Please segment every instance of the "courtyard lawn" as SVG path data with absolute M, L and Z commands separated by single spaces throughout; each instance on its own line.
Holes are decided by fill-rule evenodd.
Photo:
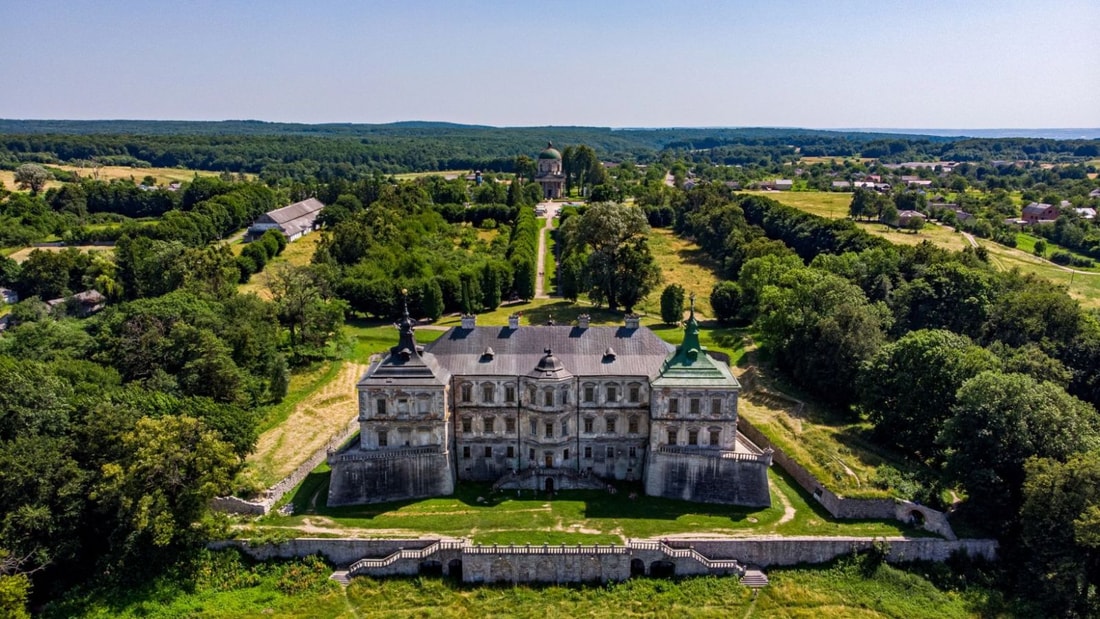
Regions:
M 284 516 L 274 512 L 237 531 L 237 537 L 280 536 L 420 537 L 425 536 L 463 537 L 482 544 L 530 544 L 623 543 L 626 539 L 681 536 L 806 535 L 835 536 L 927 536 L 931 534 L 894 521 L 836 521 L 776 466 L 768 473 L 772 492 L 772 507 L 758 508 L 693 503 L 645 496 L 641 484 L 616 483 L 616 494 L 593 490 L 556 492 L 551 499 L 546 493 L 527 490 L 492 492 L 488 484 L 461 483 L 453 496 L 367 505 L 329 508 L 326 504 L 330 470 L 324 464 L 307 477 L 286 500 L 293 505 L 294 515 Z

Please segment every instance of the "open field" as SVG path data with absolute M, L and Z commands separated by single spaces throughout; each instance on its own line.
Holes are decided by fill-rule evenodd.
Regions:
M 14 170 L 0 170 L 0 184 L 9 191 L 18 191 L 14 178 Z M 61 187 L 62 183 L 55 180 L 51 180 L 46 183 L 43 192 L 47 189 Z
M 683 287 L 685 291 L 685 311 L 689 304 L 688 298 L 693 292 L 696 296 L 696 311 L 698 318 L 713 317 L 709 301 L 711 290 L 718 281 L 716 264 L 704 251 L 692 242 L 679 237 L 670 229 L 653 228 L 649 240 L 649 245 L 656 261 L 661 266 L 664 282 L 640 304 L 636 311 L 653 315 L 658 321 L 660 317 L 660 295 L 665 286 L 675 283 Z
M 628 618 L 636 617 L 845 618 L 951 619 L 984 616 L 1013 616 L 987 591 L 972 585 L 965 593 L 940 589 L 917 571 L 906 571 L 886 565 L 875 566 L 860 558 L 845 558 L 828 565 L 768 570 L 770 585 L 756 593 L 730 577 L 698 577 L 672 581 L 645 578 L 604 585 L 466 586 L 439 578 L 354 578 L 345 590 L 328 578 L 331 568 L 315 558 L 285 562 L 249 563 L 234 551 L 216 552 L 202 551 L 188 567 L 140 586 L 83 593 L 52 605 L 44 615 L 49 618 L 106 619 L 198 617 L 221 619 L 247 617 L 356 619 L 360 617 L 507 617 L 543 619 L 561 617 Z
M 139 184 L 147 176 L 153 176 L 159 185 L 166 185 L 172 182 L 188 182 L 196 176 L 218 176 L 221 172 L 192 170 L 177 168 L 145 168 L 125 166 L 104 166 L 97 169 L 70 165 L 61 165 L 47 164 L 46 167 L 60 169 L 76 173 L 84 178 L 97 178 L 104 181 L 120 179 L 132 179 Z M 0 180 L 8 190 L 15 190 L 14 171 L 10 170 L 0 170 Z M 46 185 L 45 189 L 60 187 L 62 183 L 56 180 L 49 180 Z M 251 177 L 255 175 L 245 175 Z
M 1087 308 L 1100 308 L 1100 270 L 1088 269 L 1075 274 L 1048 261 L 1037 258 L 1026 251 L 1006 247 L 985 239 L 977 239 L 978 243 L 989 251 L 991 264 L 1002 270 L 1017 268 L 1026 273 L 1033 273 L 1065 286 L 1071 296 Z M 768 197 L 782 203 L 820 216 L 834 218 L 846 217 L 852 194 L 823 192 L 748 192 Z M 965 237 L 949 228 L 929 223 L 918 234 L 892 229 L 879 223 L 857 222 L 859 226 L 868 232 L 884 238 L 894 243 L 914 245 L 926 240 L 950 250 L 962 250 L 967 244 Z M 838 197 L 844 199 L 842 209 Z
M 472 173 L 472 170 L 451 170 L 441 171 L 419 172 L 394 174 L 393 176 L 398 180 L 416 180 L 414 179 L 430 176 L 441 176 L 449 180 L 465 176 Z
M 60 252 L 70 247 L 74 247 L 82 252 L 114 252 L 113 246 L 89 245 L 77 245 L 79 246 L 59 247 L 29 247 L 16 250 L 7 256 L 19 264 L 27 260 L 32 252 L 36 250 L 51 252 Z
M 261 272 L 253 274 L 248 282 L 240 285 L 238 289 L 239 293 L 253 293 L 265 300 L 271 300 L 272 296 L 267 279 L 268 275 L 278 264 L 288 264 L 296 266 L 301 266 L 309 264 L 321 235 L 315 232 L 307 235 L 287 245 L 282 254 L 269 261 Z M 242 242 L 236 242 L 231 245 L 231 249 L 235 255 L 239 255 L 244 246 Z
M 848 157 L 826 156 L 803 156 L 798 162 L 808 165 L 820 163 L 842 163 L 846 161 L 851 161 L 865 164 L 875 161 L 875 158 L 861 157 Z

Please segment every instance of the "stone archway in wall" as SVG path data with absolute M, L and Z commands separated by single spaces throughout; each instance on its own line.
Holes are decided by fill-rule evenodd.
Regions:
M 660 560 L 652 563 L 650 567 L 650 576 L 654 578 L 673 578 L 675 575 L 675 563 L 670 561 Z
M 580 581 L 588 583 L 597 583 L 602 581 L 602 565 L 597 556 L 590 556 L 582 559 L 580 567 Z
M 638 558 L 633 558 L 630 563 L 630 573 L 631 577 L 637 577 L 644 576 L 646 572 L 645 564 L 643 560 Z
M 537 562 L 535 572 L 535 580 L 538 582 L 549 583 L 553 583 L 557 582 L 557 575 L 556 570 L 552 562 L 547 559 L 542 559 Z
M 544 488 L 546 492 L 551 493 L 555 491 L 555 486 L 553 477 L 546 477 Z
M 490 581 L 497 583 L 515 583 L 515 572 L 511 563 L 501 557 L 497 557 L 490 566 Z
M 448 575 L 455 580 L 461 582 L 463 579 L 463 571 L 462 560 L 458 559 L 452 559 L 448 564 Z

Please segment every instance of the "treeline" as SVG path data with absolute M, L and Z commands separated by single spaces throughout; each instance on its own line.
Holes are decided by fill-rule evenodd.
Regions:
M 950 489 L 961 489 L 968 498 L 956 514 L 980 523 L 1002 538 L 1004 557 L 1027 556 L 1009 576 L 1031 584 L 1029 596 L 1047 616 L 1098 609 L 1097 580 L 1090 567 L 1088 537 L 1060 535 L 1056 551 L 1042 540 L 1047 526 L 1090 533 L 1096 530 L 1087 510 L 1100 508 L 1100 491 L 1072 486 L 1087 478 L 1100 483 L 1100 382 L 1094 369 L 1100 366 L 1100 320 L 1083 310 L 1059 287 L 1039 277 L 991 269 L 981 249 L 950 253 L 926 243 L 915 246 L 892 246 L 818 216 L 788 213 L 790 209 L 763 197 L 724 197 L 711 190 L 687 192 L 682 208 L 682 233 L 695 238 L 730 271 L 739 264 L 735 281 L 723 281 L 715 289 L 711 302 L 721 319 L 755 323 L 764 347 L 779 369 L 817 398 L 870 423 L 875 441 L 893 448 L 920 466 L 908 498 L 940 506 Z M 1034 519 L 1043 502 L 1053 499 L 1059 508 Z M 885 476 L 905 477 L 886 468 Z M 1063 490 L 1052 496 L 1051 483 Z M 797 252 L 780 239 L 797 244 Z

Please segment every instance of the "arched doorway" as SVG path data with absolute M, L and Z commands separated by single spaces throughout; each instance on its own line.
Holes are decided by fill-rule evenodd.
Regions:
M 448 564 L 448 575 L 453 579 L 460 582 L 463 580 L 462 575 L 463 568 L 461 559 L 453 559 Z
M 545 491 L 549 493 L 554 492 L 555 487 L 553 478 L 547 477 L 545 481 Z
M 443 567 L 442 562 L 434 560 L 428 560 L 420 563 L 418 571 L 419 575 L 424 576 L 436 576 L 441 577 L 443 574 Z
M 925 516 L 923 512 L 919 510 L 912 510 L 909 515 L 909 520 L 912 525 L 918 527 L 923 527 L 925 523 Z
M 645 562 L 641 559 L 636 558 L 631 560 L 630 565 L 630 573 L 631 577 L 637 577 L 644 576 L 646 571 L 645 568 Z
M 671 578 L 675 576 L 675 564 L 670 561 L 666 561 L 662 560 L 651 563 L 650 568 L 650 576 L 656 578 Z

